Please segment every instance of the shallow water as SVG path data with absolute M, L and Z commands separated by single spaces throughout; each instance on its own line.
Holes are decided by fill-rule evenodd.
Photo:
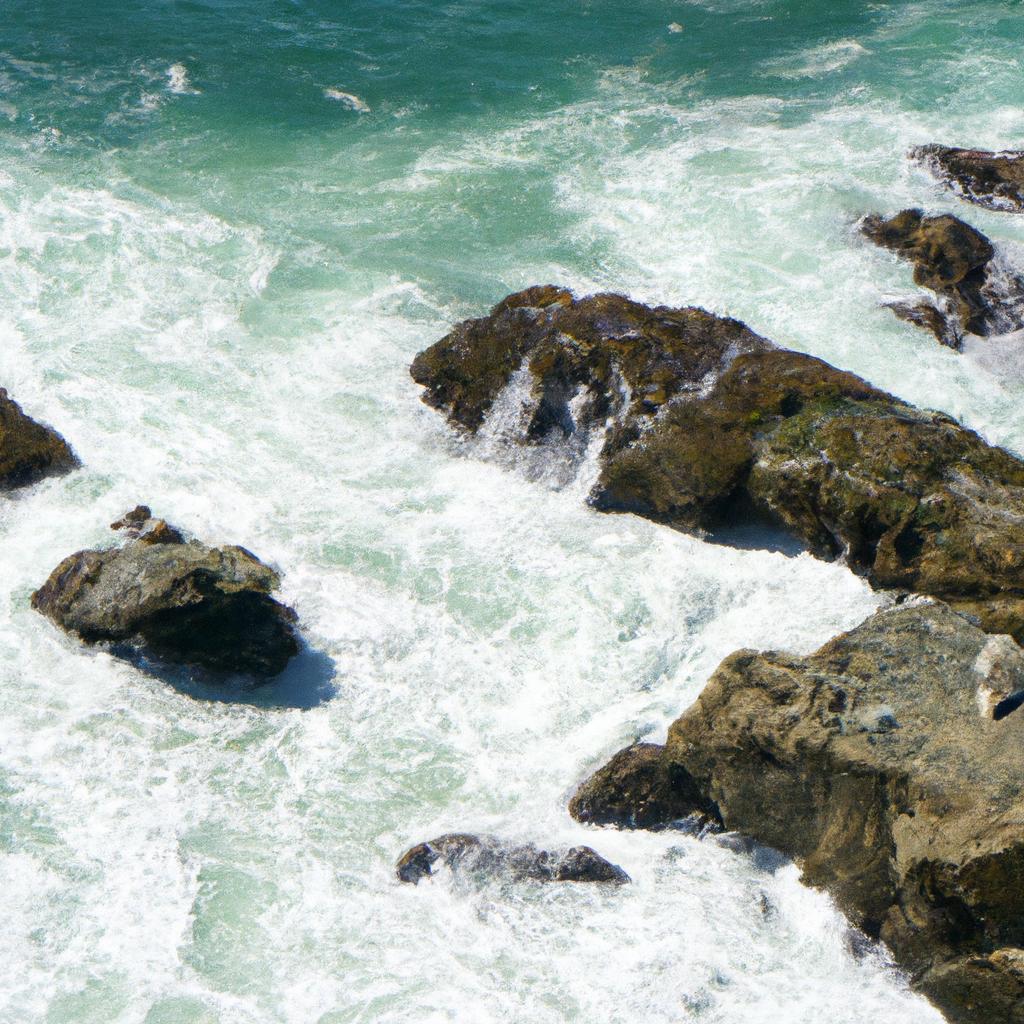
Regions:
M 954 354 L 879 306 L 914 292 L 908 267 L 858 239 L 856 219 L 912 204 L 959 214 L 1024 263 L 1024 221 L 960 204 L 902 155 L 928 140 L 1003 148 L 1023 142 L 1021 6 L 1008 2 L 797 3 L 790 0 L 462 2 L 169 0 L 102 5 L 8 0 L 0 24 L 0 384 L 72 440 L 86 468 L 0 503 L 0 877 L 6 926 L 0 933 L 0 1021 L 82 1024 L 623 1021 L 793 1024 L 939 1021 L 877 952 L 855 956 L 844 920 L 788 866 L 772 871 L 713 842 L 679 834 L 627 834 L 575 826 L 564 807 L 576 782 L 635 736 L 659 739 L 725 655 L 740 647 L 810 650 L 882 602 L 844 567 L 777 552 L 709 544 L 630 517 L 599 516 L 581 502 L 586 479 L 510 469 L 483 446 L 459 446 L 406 374 L 413 353 L 516 287 L 545 280 L 733 314 L 776 341 L 827 358 L 914 402 L 952 413 L 993 441 L 1024 452 L 1023 362 L 1013 337 Z M 239 542 L 279 565 L 312 649 L 278 686 L 240 704 L 198 699 L 106 654 L 82 649 L 28 609 L 28 596 L 65 553 L 108 539 L 106 524 L 137 501 L 207 539 Z M 393 880 L 392 862 L 407 845 L 456 828 L 548 845 L 588 842 L 630 872 L 635 884 L 609 893 L 573 886 L 466 889 L 439 879 L 412 889 Z

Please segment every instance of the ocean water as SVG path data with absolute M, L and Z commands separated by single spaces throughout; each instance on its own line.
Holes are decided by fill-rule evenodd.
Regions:
M 407 377 L 410 358 L 454 323 L 526 284 L 550 281 L 735 315 L 778 342 L 824 357 L 916 403 L 950 412 L 994 442 L 1024 453 L 1024 349 L 1018 337 L 979 342 L 957 356 L 879 306 L 914 292 L 908 268 L 857 237 L 858 217 L 914 205 L 957 212 L 1024 264 L 1024 220 L 962 205 L 903 157 L 910 145 L 932 141 L 993 147 L 1024 144 L 1024 10 L 1013 0 L 836 3 L 823 0 L 517 0 L 116 0 L 112 3 L 5 0 L 0 11 L 0 384 L 74 443 L 85 468 L 0 502 L 0 1022 L 62 1024 L 365 1024 L 369 1022 L 818 1024 L 939 1022 L 879 950 L 862 950 L 826 896 L 802 887 L 793 865 L 774 866 L 685 833 L 624 833 L 576 826 L 564 809 L 576 783 L 633 738 L 661 739 L 725 654 L 743 646 L 808 652 L 884 603 L 847 569 L 799 555 L 710 544 L 630 517 L 599 516 L 583 504 L 587 479 L 510 469 L 488 441 L 460 445 Z M 311 648 L 277 684 L 236 703 L 202 687 L 177 688 L 62 635 L 28 608 L 28 596 L 66 553 L 110 538 L 105 524 L 139 501 L 206 540 L 240 542 L 281 567 Z M 392 864 L 404 847 L 449 830 L 476 830 L 543 845 L 591 844 L 633 876 L 623 889 L 396 883 Z

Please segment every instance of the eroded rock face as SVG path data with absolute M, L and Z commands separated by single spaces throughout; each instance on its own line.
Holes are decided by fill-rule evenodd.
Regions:
M 704 797 L 687 773 L 666 761 L 664 746 L 641 742 L 621 750 L 602 768 L 581 785 L 570 802 L 569 809 L 571 816 L 580 822 L 634 828 L 656 828 L 694 815 L 711 820 L 717 820 L 717 810 Z
M 608 862 L 589 847 L 581 846 L 557 852 L 548 852 L 531 845 L 512 845 L 490 836 L 456 833 L 444 835 L 411 848 L 398 861 L 395 872 L 401 881 L 415 884 L 434 873 L 440 863 L 452 870 L 483 878 L 503 877 L 516 881 L 558 882 L 562 881 L 622 884 L 629 882 L 629 877 L 621 868 Z
M 80 551 L 64 560 L 32 598 L 33 607 L 87 643 L 134 644 L 167 661 L 199 666 L 209 670 L 268 678 L 280 673 L 299 649 L 294 612 L 270 596 L 280 583 L 280 575 L 240 546 L 215 548 L 187 539 L 163 520 L 152 518 L 146 506 L 140 506 L 113 526 L 127 531 L 130 540 L 118 548 Z
M 894 251 L 914 265 L 914 282 L 935 292 L 940 305 L 896 303 L 892 307 L 897 316 L 931 330 L 942 343 L 960 349 L 965 335 L 990 336 L 1020 329 L 1024 324 L 1024 282 L 996 262 L 996 252 L 990 241 L 973 227 L 951 215 L 927 216 L 920 210 L 909 208 L 888 219 L 871 215 L 862 222 L 863 233 L 878 245 Z
M 954 1022 L 1024 1022 L 1024 711 L 994 720 L 992 702 L 1024 685 L 1024 652 L 1007 638 L 988 636 L 940 603 L 883 611 L 806 658 L 741 650 L 722 663 L 695 704 L 672 725 L 665 750 L 666 764 L 683 769 L 718 810 L 725 826 L 780 849 L 800 861 L 806 882 L 827 888 L 858 927 L 886 942 L 917 984 Z
M 761 518 L 781 525 L 822 558 L 842 557 L 876 587 L 906 589 L 936 596 L 979 618 L 985 628 L 1024 639 L 1024 463 L 942 414 L 919 410 L 812 356 L 779 349 L 740 323 L 693 309 L 648 308 L 616 295 L 577 300 L 550 286 L 510 296 L 487 317 L 466 322 L 415 359 L 412 376 L 427 388 L 424 400 L 445 412 L 452 423 L 470 432 L 477 430 L 514 373 L 526 374 L 530 383 L 523 401 L 522 429 L 511 443 L 534 445 L 567 432 L 600 442 L 600 474 L 589 500 L 601 511 L 634 513 L 688 532 L 713 531 L 724 524 Z
M 30 484 L 48 475 L 67 472 L 79 466 L 78 459 L 64 439 L 51 428 L 35 421 L 26 415 L 17 403 L 10 398 L 6 390 L 0 387 L 0 490 L 7 490 Z
M 923 163 L 962 198 L 990 209 L 1009 212 L 1024 212 L 1024 152 L 1016 151 L 993 152 L 930 144 L 911 151 L 911 157 Z

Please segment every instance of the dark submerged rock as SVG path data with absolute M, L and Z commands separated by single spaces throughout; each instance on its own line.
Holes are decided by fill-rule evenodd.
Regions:
M 639 743 L 623 749 L 578 788 L 569 805 L 570 816 L 581 822 L 635 828 L 659 827 L 693 815 L 716 820 L 716 812 L 684 770 L 669 764 L 664 756 L 664 747 L 647 743 Z
M 128 531 L 130 538 L 122 547 L 81 551 L 65 559 L 32 597 L 33 607 L 87 643 L 131 644 L 167 661 L 197 666 L 214 671 L 268 678 L 280 673 L 299 649 L 294 612 L 270 596 L 280 583 L 279 574 L 242 547 L 214 548 L 189 539 L 163 520 L 150 518 L 148 509 L 141 505 L 113 526 Z
M 907 209 L 888 219 L 872 215 L 862 221 L 862 232 L 876 244 L 891 250 L 914 264 L 914 283 L 936 292 L 943 309 L 924 303 L 916 305 L 899 303 L 892 306 L 896 315 L 930 329 L 944 344 L 960 349 L 965 335 L 988 336 L 1018 329 L 1024 325 L 1024 282 L 1000 271 L 995 261 L 996 252 L 989 239 L 968 224 L 951 215 L 927 216 L 919 209 Z
M 808 657 L 740 650 L 722 662 L 696 703 L 671 726 L 664 756 L 667 764 L 684 770 L 719 811 L 723 825 L 778 849 L 800 862 L 806 882 L 827 888 L 858 928 L 885 941 L 918 988 L 954 1021 L 975 1024 L 1024 1020 L 1024 713 L 994 720 L 992 703 L 1024 683 L 1024 652 L 1008 638 L 987 635 L 942 604 L 904 606 L 878 614 Z
M 1012 212 L 1024 212 L 1024 152 L 1018 151 L 995 152 L 931 144 L 911 150 L 911 157 L 921 162 L 960 196 L 971 202 L 993 210 Z
M 30 484 L 48 475 L 69 472 L 79 466 L 79 461 L 66 441 L 51 428 L 37 422 L 26 415 L 15 401 L 11 399 L 5 389 L 0 388 L 0 490 L 8 490 Z
M 494 837 L 455 833 L 445 835 L 413 847 L 400 858 L 396 866 L 396 874 L 401 881 L 415 884 L 432 874 L 439 862 L 452 870 L 480 877 L 505 877 L 515 881 L 557 882 L 561 881 L 624 884 L 630 880 L 623 870 L 607 861 L 589 847 L 581 846 L 558 852 L 544 851 L 530 844 L 518 845 L 507 844 Z
M 550 286 L 510 296 L 486 317 L 466 322 L 417 357 L 411 369 L 428 403 L 444 411 L 454 425 L 473 433 L 516 371 L 525 371 L 530 382 L 518 444 L 533 445 L 565 432 L 601 440 L 600 473 L 589 500 L 603 512 L 630 512 L 693 533 L 758 519 L 779 525 L 822 558 L 842 557 L 875 586 L 933 594 L 978 618 L 986 629 L 1024 638 L 1024 463 L 943 414 L 920 410 L 812 356 L 780 349 L 739 323 L 696 309 L 650 308 L 612 294 L 577 300 Z

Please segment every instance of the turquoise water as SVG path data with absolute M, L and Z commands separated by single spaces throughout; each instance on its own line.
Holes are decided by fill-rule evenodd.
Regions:
M 959 357 L 878 307 L 914 291 L 907 268 L 857 238 L 856 218 L 913 204 L 959 213 L 1024 263 L 1024 221 L 960 205 L 902 157 L 909 145 L 932 141 L 999 147 L 1024 144 L 1024 13 L 1018 3 L 602 2 L 597 3 L 7 3 L 0 19 L 0 384 L 72 440 L 86 468 L 0 504 L 0 889 L 4 895 L 0 1021 L 89 1024 L 425 1022 L 803 1022 L 934 1024 L 939 1018 L 878 954 L 855 958 L 841 917 L 789 867 L 773 873 L 711 842 L 676 834 L 623 834 L 577 827 L 564 810 L 576 782 L 634 736 L 659 739 L 726 653 L 743 646 L 809 651 L 883 601 L 838 564 L 710 545 L 631 518 L 598 516 L 582 504 L 592 465 L 569 483 L 545 466 L 509 466 L 490 439 L 463 446 L 420 401 L 406 370 L 413 353 L 515 287 L 546 280 L 734 314 L 777 341 L 822 356 L 920 404 L 949 411 L 994 441 L 1024 452 L 1020 339 L 991 339 Z M 239 541 L 280 566 L 315 652 L 250 704 L 198 700 L 59 634 L 28 609 L 27 597 L 65 553 L 107 539 L 106 523 L 139 501 L 207 539 Z M 550 845 L 587 842 L 628 870 L 635 884 L 616 892 L 397 885 L 390 866 L 406 845 L 457 828 Z

